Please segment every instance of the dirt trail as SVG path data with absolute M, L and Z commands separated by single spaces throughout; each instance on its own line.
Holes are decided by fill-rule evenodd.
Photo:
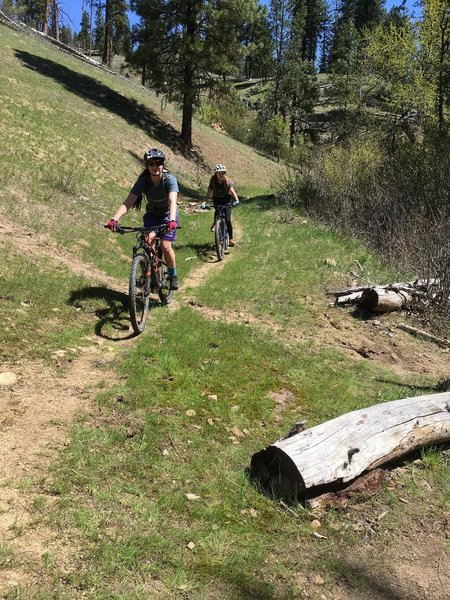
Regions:
M 51 482 L 49 467 L 56 458 L 59 450 L 67 443 L 70 427 L 79 416 L 95 410 L 95 398 L 106 380 L 111 386 L 117 379 L 113 366 L 118 345 L 92 335 L 90 345 L 71 349 L 71 359 L 64 349 L 53 353 L 54 367 L 41 361 L 5 362 L 0 367 L 0 373 L 10 373 L 16 380 L 9 385 L 0 385 L 0 440 L 2 451 L 0 458 L 0 534 L 4 543 L 14 551 L 15 567 L 0 569 L 0 593 L 1 597 L 20 585 L 30 588 L 38 583 L 40 567 L 32 567 L 41 564 L 43 554 L 50 551 L 64 560 L 65 551 L 61 547 L 56 533 L 34 522 L 30 509 L 35 501 L 44 499 L 48 503 L 55 502 L 54 497 L 45 493 Z M 73 273 L 127 294 L 127 285 L 77 258 L 45 236 L 19 228 L 5 219 L 0 219 L 0 245 L 4 245 L 10 253 L 19 252 L 30 257 L 44 258 L 64 266 Z M 204 263 L 193 273 L 183 281 L 183 289 L 192 290 L 203 283 L 211 271 L 223 269 L 225 262 L 218 262 L 212 251 Z M 184 303 L 192 300 L 181 291 L 169 306 L 171 311 L 176 310 Z M 129 332 L 124 332 L 119 351 L 136 342 L 138 338 L 129 337 Z M 41 481 L 41 493 L 27 489 L 26 481 Z M 77 552 L 75 546 L 70 554 Z M 240 230 L 237 224 L 237 238 Z

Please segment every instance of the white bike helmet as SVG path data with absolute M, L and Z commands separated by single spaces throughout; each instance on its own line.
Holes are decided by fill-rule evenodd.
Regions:
M 226 166 L 222 164 L 218 164 L 214 167 L 214 171 L 215 173 L 220 172 L 226 172 L 227 170 Z

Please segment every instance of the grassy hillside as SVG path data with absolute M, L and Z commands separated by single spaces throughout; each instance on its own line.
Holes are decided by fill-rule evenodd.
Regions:
M 44 243 L 56 243 L 76 257 L 102 269 L 110 275 L 125 276 L 127 272 L 130 241 L 106 236 L 103 225 L 123 200 L 142 169 L 142 157 L 146 148 L 154 146 L 162 148 L 168 156 L 167 166 L 177 176 L 181 190 L 180 204 L 183 209 L 191 201 L 203 198 L 214 163 L 226 163 L 240 195 L 267 193 L 280 179 L 281 167 L 239 143 L 207 126 L 197 126 L 194 137 L 195 147 L 191 150 L 186 149 L 179 138 L 180 114 L 170 105 L 162 109 L 161 99 L 143 88 L 81 61 L 34 36 L 16 32 L 1 25 L 0 57 L 2 61 L 0 123 L 2 142 L 0 149 L 0 194 L 3 220 L 31 235 L 39 235 Z M 189 249 L 180 249 L 180 268 L 183 277 L 196 263 L 183 261 Z M 54 316 L 55 334 L 60 334 L 59 327 L 69 316 L 65 310 Z M 47 275 L 43 294 L 49 297 L 52 287 L 52 274 Z M 32 346 L 43 350 L 41 336 L 34 336 Z M 129 224 L 140 222 L 141 214 L 126 216 Z M 7 275 L 10 269 L 15 270 L 17 265 L 4 266 Z M 5 334 L 15 340 L 13 331 Z M 27 301 L 29 294 L 25 292 L 23 300 Z M 30 278 L 35 277 L 31 268 Z
M 161 99 L 147 90 L 82 62 L 35 37 L 15 32 L 2 25 L 2 101 L 1 114 L 2 130 L 1 165 L 2 199 L 8 214 L 14 212 L 19 201 L 25 204 L 25 210 L 35 203 L 42 205 L 41 215 L 35 214 L 36 226 L 47 224 L 47 209 L 66 211 L 67 203 L 82 226 L 94 216 L 111 210 L 124 196 L 142 168 L 142 154 L 150 146 L 160 146 L 168 155 L 168 166 L 179 179 L 183 190 L 182 198 L 196 198 L 204 193 L 213 165 L 218 162 L 226 163 L 240 193 L 246 195 L 265 192 L 279 179 L 280 167 L 237 142 L 207 126 L 196 127 L 193 150 L 186 149 L 179 138 L 180 114 L 170 104 L 163 109 Z
M 308 428 L 351 410 L 402 397 L 445 390 L 449 371 L 449 353 L 428 343 L 414 340 L 395 326 L 406 315 L 370 316 L 329 306 L 326 290 L 348 285 L 357 264 L 360 281 L 388 281 L 404 275 L 390 272 L 361 246 L 295 217 L 287 224 L 269 194 L 281 175 L 281 167 L 208 127 L 195 125 L 195 150 L 185 151 L 178 140 L 179 113 L 170 106 L 161 111 L 158 98 L 137 86 L 78 61 L 38 39 L 0 27 L 0 128 L 2 135 L 0 177 L 1 370 L 13 376 L 9 384 L 0 383 L 2 453 L 0 457 L 0 596 L 8 599 L 179 600 L 367 600 L 448 598 L 449 580 L 450 459 L 444 449 L 431 449 L 385 471 L 382 486 L 360 490 L 339 505 L 314 509 L 299 503 L 287 504 L 261 492 L 247 477 L 251 456 L 286 433 L 295 422 L 306 420 Z M 102 227 L 140 172 L 142 151 L 153 144 L 164 148 L 182 188 L 180 211 L 182 225 L 176 247 L 181 286 L 169 308 L 153 303 L 147 330 L 135 339 L 130 332 L 126 290 L 132 238 L 109 233 Z M 226 162 L 244 200 L 233 213 L 237 244 L 219 264 L 212 254 L 211 213 L 196 213 L 188 203 L 203 196 L 213 163 Z M 128 223 L 137 222 L 141 215 L 126 216 Z

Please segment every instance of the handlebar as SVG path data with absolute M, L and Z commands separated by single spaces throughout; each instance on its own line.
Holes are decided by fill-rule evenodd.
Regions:
M 144 234 L 154 232 L 158 234 L 165 234 L 168 230 L 167 225 L 163 225 L 148 227 L 136 227 L 122 226 L 118 224 L 116 226 L 115 232 L 121 235 L 128 233 L 132 233 L 134 232 Z M 177 226 L 177 230 L 181 228 L 180 226 Z M 107 225 L 103 227 L 109 229 Z
M 224 208 L 229 206 L 234 207 L 236 207 L 240 205 L 240 201 L 236 202 L 236 201 L 231 202 L 231 201 L 224 204 L 219 205 L 215 208 Z M 209 210 L 214 207 L 212 207 L 206 204 L 204 205 L 201 204 L 199 207 L 201 210 Z

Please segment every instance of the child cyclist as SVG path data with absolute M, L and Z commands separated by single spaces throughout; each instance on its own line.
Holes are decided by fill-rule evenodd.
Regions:
M 211 178 L 209 183 L 207 192 L 201 207 L 206 209 L 206 204 L 212 195 L 215 210 L 219 206 L 226 205 L 225 214 L 226 222 L 229 235 L 229 245 L 234 247 L 233 232 L 231 218 L 232 206 L 237 206 L 240 202 L 234 187 L 234 183 L 226 175 L 226 166 L 222 164 L 217 164 L 214 169 L 214 174 Z M 215 216 L 211 231 L 215 229 L 216 213 Z M 233 202 L 230 201 L 233 197 Z
M 127 213 L 129 209 L 133 207 L 139 210 L 143 195 L 147 201 L 145 213 L 143 217 L 144 227 L 155 227 L 159 225 L 167 225 L 167 233 L 161 236 L 161 245 L 170 276 L 170 288 L 176 290 L 180 287 L 177 276 L 175 254 L 172 244 L 176 239 L 176 230 L 178 222 L 177 207 L 178 184 L 176 178 L 171 174 L 164 170 L 165 156 L 164 152 L 156 148 L 151 148 L 144 153 L 145 169 L 138 178 L 125 201 L 121 205 L 107 225 L 110 230 L 115 231 L 120 218 Z

